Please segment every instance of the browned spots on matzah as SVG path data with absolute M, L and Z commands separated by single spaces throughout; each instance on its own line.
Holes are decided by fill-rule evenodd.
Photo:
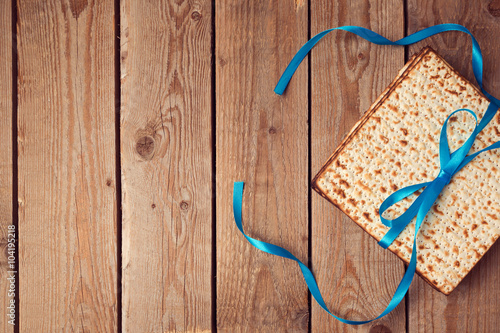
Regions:
M 472 250 L 474 251 L 474 255 L 476 259 L 477 259 L 481 258 L 481 254 L 476 250 Z
M 451 94 L 458 96 L 458 92 L 454 91 L 455 90 L 445 89 L 445 91 Z
M 370 222 L 374 222 L 373 221 L 370 217 L 370 214 L 368 212 L 364 212 L 363 215 L 364 218 Z
M 363 168 L 359 166 L 355 166 L 354 169 L 356 172 L 356 173 L 360 173 L 363 172 L 364 169 Z
M 395 112 L 399 111 L 397 110 L 399 109 L 395 106 L 391 104 L 388 104 L 387 107 L 391 110 Z
M 344 190 L 340 189 L 334 189 L 334 193 L 340 196 L 341 198 L 345 199 L 346 197 Z
M 433 211 L 438 214 L 442 216 L 443 214 L 444 216 L 444 212 L 439 210 L 437 206 L 435 204 L 432 208 Z M 425 176 L 424 178 L 426 178 Z
M 342 179 L 340 179 L 339 182 L 339 184 L 345 186 L 347 188 L 351 187 L 350 186 L 348 182 Z
M 480 120 L 489 103 L 476 88 L 462 78 L 443 60 L 430 49 L 426 49 L 413 57 L 400 74 L 357 123 L 315 178 L 313 185 L 315 189 L 345 212 L 373 237 L 379 241 L 388 229 L 381 222 L 377 214 L 379 205 L 400 186 L 406 186 L 429 180 L 436 176 L 439 168 L 438 139 L 442 124 L 451 112 L 464 106 L 475 111 Z M 476 159 L 455 175 L 436 202 L 440 207 L 429 211 L 417 240 L 419 245 L 417 272 L 439 290 L 446 294 L 451 292 L 500 236 L 500 151 L 493 150 L 487 153 L 489 157 Z M 457 121 L 453 122 L 453 130 L 448 132 L 450 151 L 456 150 L 459 144 L 468 138 L 474 125 L 472 117 L 457 114 Z M 408 226 L 388 248 L 406 262 L 410 259 L 414 228 Z M 489 142 L 496 142 L 500 134 L 497 127 L 500 123 L 500 112 L 495 120 L 484 129 L 477 139 L 472 151 L 476 151 Z M 403 212 L 403 204 L 386 213 L 395 218 Z M 349 188 L 339 181 L 341 179 L 349 183 Z M 350 203 L 367 202 L 356 206 Z M 426 269 L 430 264 L 434 270 Z M 373 213 L 366 215 L 367 210 Z
M 343 164 L 338 160 L 336 160 L 336 166 L 342 168 L 342 169 L 346 169 L 346 166 Z

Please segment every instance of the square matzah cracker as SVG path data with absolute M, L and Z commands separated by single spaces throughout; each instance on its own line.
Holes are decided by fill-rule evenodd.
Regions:
M 389 229 L 381 223 L 378 213 L 379 206 L 390 194 L 402 187 L 434 180 L 440 169 L 438 150 L 440 130 L 448 115 L 459 108 L 470 108 L 481 119 L 489 103 L 479 90 L 466 80 L 430 48 L 425 48 L 408 62 L 396 78 L 354 127 L 313 180 L 314 189 L 343 211 L 378 242 Z M 417 272 L 435 288 L 447 295 L 454 289 L 500 236 L 500 151 L 496 149 L 483 153 L 456 174 L 445 188 L 425 218 L 417 238 L 418 253 Z M 474 121 L 471 115 L 462 112 L 451 118 L 447 129 L 451 152 L 458 148 L 472 132 Z M 388 248 L 406 262 L 410 260 L 415 223 L 414 219 Z M 500 139 L 500 111 L 477 138 L 470 152 L 481 150 Z M 416 198 L 415 194 L 384 214 L 389 218 L 396 218 Z

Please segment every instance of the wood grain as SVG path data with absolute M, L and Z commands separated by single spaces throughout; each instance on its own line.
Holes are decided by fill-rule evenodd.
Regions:
M 211 76 L 211 15 L 212 9 L 210 1 L 152 1 L 126 0 L 121 2 L 121 82 L 122 88 L 121 139 L 123 206 L 123 316 L 122 323 L 124 332 L 154 332 L 207 331 L 211 329 L 212 194 L 212 182 L 211 99 L 212 93 Z
M 0 4 L 0 141 L 3 145 L 0 149 L 0 308 L 2 309 L 0 315 L 0 331 L 9 333 L 14 331 L 14 325 L 9 324 L 10 318 L 6 315 L 10 313 L 11 301 L 15 298 L 9 295 L 13 292 L 10 290 L 11 282 L 6 278 L 11 278 L 15 269 L 12 268 L 8 258 L 9 243 L 12 243 L 12 237 L 10 237 L 9 227 L 13 225 L 13 154 L 12 150 L 13 107 L 13 77 L 13 68 L 12 49 L 13 45 L 12 24 L 12 12 L 11 1 L 1 1 Z
M 216 1 L 216 144 L 217 176 L 217 325 L 219 332 L 257 331 L 261 332 L 308 331 L 309 312 L 306 286 L 296 263 L 261 252 L 250 245 L 236 228 L 232 212 L 232 190 L 234 181 L 245 181 L 243 210 L 244 228 L 250 236 L 282 246 L 307 263 L 308 224 L 307 201 L 308 190 L 307 101 L 307 63 L 299 68 L 285 94 L 280 97 L 273 93 L 274 86 L 294 54 L 307 39 L 307 4 L 303 1 L 252 1 L 234 0 L 229 3 L 225 1 Z
M 19 182 L 20 332 L 54 332 L 67 331 L 90 332 L 113 332 L 117 330 L 117 275 L 115 165 L 114 35 L 113 27 L 114 1 L 19 1 L 17 29 L 19 59 L 18 86 L 18 150 Z
M 500 274 L 500 247 L 498 241 L 488 252 L 454 291 L 448 296 L 439 293 L 421 279 L 416 279 L 410 289 L 409 296 L 408 320 L 410 332 L 498 332 L 500 325 L 500 290 L 497 285 Z M 497 97 L 500 90 L 500 65 L 498 58 L 500 47 L 500 1 L 469 1 L 465 0 L 455 1 L 408 0 L 408 35 L 423 28 L 436 24 L 452 22 L 464 25 L 471 31 L 480 44 L 485 63 L 484 83 L 487 90 Z M 417 51 L 424 45 L 431 45 L 448 62 L 471 82 L 475 83 L 471 63 L 471 46 L 470 37 L 457 31 L 438 35 L 410 47 L 410 55 Z
M 313 49 L 311 55 L 311 111 L 312 177 L 317 173 L 347 133 L 393 79 L 404 64 L 404 48 L 376 46 L 352 34 L 344 32 L 332 32 Z M 325 301 L 335 314 L 351 320 L 365 320 L 377 317 L 386 307 L 404 273 L 404 264 L 393 254 L 383 249 L 367 234 L 339 210 L 314 192 L 312 198 L 312 265 Z M 347 2 L 313 1 L 311 9 L 311 36 L 329 28 L 345 25 L 356 25 L 366 27 L 394 40 L 404 36 L 403 5 L 400 1 L 367 1 Z M 329 316 L 317 303 L 312 302 L 312 332 L 401 332 L 405 331 L 405 306 L 403 302 L 389 315 L 373 323 L 359 326 L 345 325 Z

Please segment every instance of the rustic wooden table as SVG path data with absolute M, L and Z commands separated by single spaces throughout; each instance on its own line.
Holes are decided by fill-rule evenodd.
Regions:
M 386 307 L 406 267 L 324 199 L 312 192 L 308 183 L 345 134 L 396 75 L 409 56 L 428 43 L 465 76 L 472 80 L 470 41 L 465 34 L 446 33 L 409 48 L 375 46 L 344 32 L 333 33 L 317 46 L 299 68 L 284 96 L 276 96 L 272 89 L 293 55 L 311 36 L 327 28 L 343 25 L 365 26 L 394 40 L 433 24 L 453 22 L 465 25 L 477 36 L 485 58 L 485 87 L 498 97 L 500 89 L 500 0 L 436 0 L 367 0 L 209 1 L 73 0 L 68 1 L 0 0 L 0 247 L 0 331 L 5 332 L 204 332 L 208 331 L 305 332 L 500 332 L 500 247 L 497 243 L 450 296 L 442 295 L 416 276 L 404 303 L 382 320 L 358 327 L 346 326 L 332 319 L 310 298 L 296 263 L 265 254 L 250 246 L 235 227 L 231 206 L 233 181 L 245 180 L 244 215 L 246 232 L 254 237 L 286 247 L 312 267 L 328 305 L 336 314 L 352 319 L 371 319 Z M 9 225 L 16 225 L 16 260 L 9 260 Z M 16 328 L 9 323 L 8 308 L 14 299 Z M 13 269 L 17 278 L 12 297 L 9 275 Z

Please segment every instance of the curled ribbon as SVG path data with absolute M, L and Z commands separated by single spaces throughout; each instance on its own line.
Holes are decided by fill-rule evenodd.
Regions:
M 247 240 L 255 247 L 267 253 L 294 260 L 298 263 L 312 296 L 325 311 L 336 319 L 344 323 L 354 325 L 364 324 L 383 317 L 389 313 L 401 302 L 408 290 L 416 270 L 417 247 L 415 246 L 419 229 L 426 215 L 444 188 L 450 181 L 453 176 L 478 155 L 489 150 L 500 148 L 500 141 L 493 144 L 478 152 L 468 155 L 476 137 L 491 120 L 500 106 L 500 101 L 484 90 L 482 81 L 483 67 L 483 61 L 479 45 L 474 37 L 465 27 L 455 24 L 442 24 L 427 28 L 394 42 L 368 29 L 355 26 L 346 26 L 326 30 L 311 38 L 296 54 L 286 69 L 275 88 L 275 92 L 281 96 L 295 71 L 303 59 L 316 43 L 327 34 L 334 30 L 342 30 L 351 32 L 373 43 L 380 45 L 409 45 L 441 32 L 450 31 L 461 31 L 470 35 L 472 39 L 472 66 L 475 77 L 482 91 L 491 101 L 479 124 L 475 113 L 468 109 L 459 109 L 450 114 L 442 126 L 439 145 L 440 171 L 433 181 L 407 186 L 391 194 L 381 205 L 379 209 L 379 215 L 382 223 L 390 228 L 379 243 L 383 248 L 387 248 L 412 220 L 416 216 L 415 230 L 411 257 L 408 267 L 391 300 L 385 310 L 374 319 L 362 321 L 347 320 L 334 315 L 328 308 L 320 292 L 314 276 L 310 269 L 286 249 L 272 244 L 255 239 L 245 234 L 242 225 L 242 212 L 243 182 L 235 182 L 233 194 L 233 209 L 235 221 L 238 228 Z M 474 117 L 476 124 L 472 133 L 462 146 L 450 154 L 447 136 L 447 126 L 449 118 L 458 112 L 468 112 Z M 392 220 L 385 219 L 382 215 L 388 208 L 423 188 L 425 188 L 403 214 Z

